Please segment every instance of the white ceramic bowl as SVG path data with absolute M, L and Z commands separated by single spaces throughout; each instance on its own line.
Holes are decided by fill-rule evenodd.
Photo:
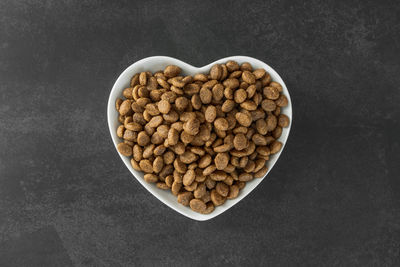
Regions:
M 158 188 L 153 184 L 146 183 L 143 179 L 143 173 L 137 171 L 132 168 L 130 162 L 130 158 L 123 156 L 119 154 L 122 160 L 133 175 L 141 185 L 162 202 L 174 210 L 194 220 L 203 221 L 216 217 L 226 211 L 244 198 L 263 181 L 275 164 L 283 150 L 289 134 L 292 121 L 292 106 L 290 96 L 285 84 L 282 79 L 275 70 L 265 63 L 255 58 L 244 56 L 233 56 L 221 59 L 199 68 L 190 65 L 175 58 L 163 56 L 155 56 L 145 58 L 136 62 L 123 71 L 116 81 L 110 93 L 108 104 L 107 112 L 109 128 L 112 139 L 116 148 L 121 139 L 117 137 L 116 130 L 119 125 L 118 118 L 118 114 L 115 108 L 115 103 L 117 98 L 122 98 L 122 91 L 127 87 L 129 87 L 131 78 L 135 73 L 146 71 L 155 72 L 159 70 L 163 70 L 167 65 L 176 65 L 180 67 L 184 75 L 192 75 L 198 73 L 208 73 L 212 65 L 219 63 L 224 63 L 230 60 L 236 61 L 240 64 L 246 62 L 250 63 L 254 69 L 261 68 L 265 69 L 271 76 L 273 81 L 277 81 L 282 85 L 284 94 L 288 97 L 289 103 L 287 107 L 283 108 L 281 112 L 290 118 L 290 123 L 289 127 L 283 129 L 282 135 L 279 139 L 283 144 L 281 151 L 276 154 L 271 156 L 267 164 L 269 169 L 266 175 L 262 179 L 257 178 L 247 183 L 245 187 L 240 192 L 236 199 L 228 200 L 222 205 L 215 208 L 213 212 L 209 214 L 200 214 L 193 211 L 189 208 L 178 203 L 176 197 L 168 190 L 162 190 Z

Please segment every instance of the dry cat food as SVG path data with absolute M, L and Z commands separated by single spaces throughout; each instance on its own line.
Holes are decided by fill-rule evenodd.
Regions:
M 192 76 L 182 76 L 180 67 L 171 65 L 162 70 L 154 73 L 148 71 L 135 74 L 132 78 L 129 87 L 123 90 L 124 99 L 117 99 L 116 104 L 121 125 L 117 129 L 117 136 L 124 140 L 116 146 L 121 154 L 131 158 L 131 165 L 135 170 L 144 172 L 144 180 L 149 183 L 155 183 L 158 188 L 171 191 L 177 198 L 178 202 L 201 214 L 207 214 L 213 211 L 215 206 L 221 205 L 228 199 L 236 198 L 247 182 L 264 176 L 268 169 L 266 165 L 270 155 L 279 152 L 283 144 L 277 140 L 282 135 L 282 128 L 289 126 L 289 117 L 281 113 L 281 108 L 288 106 L 288 99 L 282 92 L 282 87 L 279 83 L 272 81 L 270 75 L 263 69 L 253 69 L 249 63 L 238 64 L 234 61 L 229 61 L 224 64 L 214 64 L 208 74 L 199 73 Z

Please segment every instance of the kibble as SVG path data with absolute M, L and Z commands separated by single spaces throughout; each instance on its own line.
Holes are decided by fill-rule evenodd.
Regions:
M 247 61 L 240 65 L 234 61 L 229 61 L 224 64 L 214 64 L 211 68 L 209 74 L 196 74 L 192 76 L 184 76 L 180 67 L 173 65 L 166 66 L 165 70 L 154 73 L 144 72 L 135 74 L 131 79 L 130 86 L 120 91 L 123 98 L 118 98 L 115 103 L 120 124 L 116 130 L 117 136 L 123 140 L 116 146 L 121 155 L 129 157 L 133 169 L 144 172 L 144 180 L 163 190 L 171 190 L 181 204 L 190 207 L 193 211 L 203 214 L 209 214 L 218 206 L 224 204 L 226 200 L 237 198 L 245 184 L 256 178 L 263 178 L 268 171 L 267 162 L 270 156 L 279 152 L 283 145 L 279 140 L 283 130 L 290 125 L 290 118 L 281 112 L 288 104 L 288 99 L 283 93 L 282 85 L 272 80 L 270 74 L 263 69 L 254 69 Z

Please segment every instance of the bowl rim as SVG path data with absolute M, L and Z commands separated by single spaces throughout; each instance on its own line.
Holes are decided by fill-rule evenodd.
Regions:
M 255 189 L 268 175 L 275 165 L 284 149 L 287 142 L 293 121 L 292 102 L 291 97 L 286 85 L 280 75 L 270 66 L 261 60 L 248 56 L 242 56 L 231 56 L 219 59 L 201 67 L 196 67 L 178 59 L 167 56 L 153 56 L 144 58 L 135 62 L 126 68 L 118 77 L 114 83 L 109 95 L 107 106 L 107 120 L 111 137 L 118 154 L 137 181 L 144 187 L 155 197 L 170 208 L 187 217 L 199 221 L 205 221 L 213 218 L 225 212 L 241 201 Z M 113 128 L 113 122 L 117 121 L 118 117 L 113 117 L 116 112 L 115 107 L 115 101 L 117 97 L 122 97 L 122 92 L 125 87 L 120 85 L 128 74 L 134 69 L 139 67 L 142 72 L 147 70 L 140 67 L 147 63 L 154 61 L 166 62 L 162 65 L 179 65 L 183 71 L 191 74 L 205 72 L 209 70 L 212 65 L 224 63 L 230 60 L 234 60 L 238 62 L 249 62 L 250 64 L 259 66 L 259 68 L 263 68 L 273 77 L 273 81 L 277 81 L 282 85 L 283 91 L 288 100 L 288 106 L 284 108 L 282 113 L 288 116 L 290 120 L 289 126 L 283 129 L 282 135 L 278 140 L 282 142 L 282 147 L 280 151 L 272 156 L 267 163 L 269 167 L 267 173 L 261 178 L 257 178 L 251 181 L 251 190 L 245 190 L 250 186 L 247 184 L 238 197 L 225 202 L 223 205 L 219 206 L 210 214 L 202 214 L 194 212 L 188 207 L 181 205 L 173 205 L 161 197 L 163 191 L 152 184 L 146 183 L 140 175 L 144 176 L 132 168 L 130 164 L 130 158 L 121 155 L 117 149 L 117 144 L 121 139 L 116 136 L 116 129 Z M 131 77 L 129 75 L 129 83 Z M 138 178 L 135 173 L 139 176 Z M 168 192 L 171 196 L 173 195 Z

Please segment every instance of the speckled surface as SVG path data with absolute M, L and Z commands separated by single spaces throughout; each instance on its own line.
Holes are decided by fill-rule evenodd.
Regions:
M 400 260 L 400 88 L 400 6 L 397 1 L 336 1 L 332 3 L 287 1 L 133 1 L 126 2 L 78 1 L 20 1 L 2 0 L 0 4 L 0 266 L 314 266 L 400 266 Z M 268 63 L 280 73 L 291 92 L 295 119 L 286 149 L 267 179 L 245 199 L 227 212 L 210 221 L 196 222 L 180 215 L 157 200 L 134 180 L 117 155 L 108 132 L 106 117 L 107 96 L 115 80 L 122 70 L 135 61 L 151 55 L 169 55 L 197 66 L 231 55 L 249 55 Z

